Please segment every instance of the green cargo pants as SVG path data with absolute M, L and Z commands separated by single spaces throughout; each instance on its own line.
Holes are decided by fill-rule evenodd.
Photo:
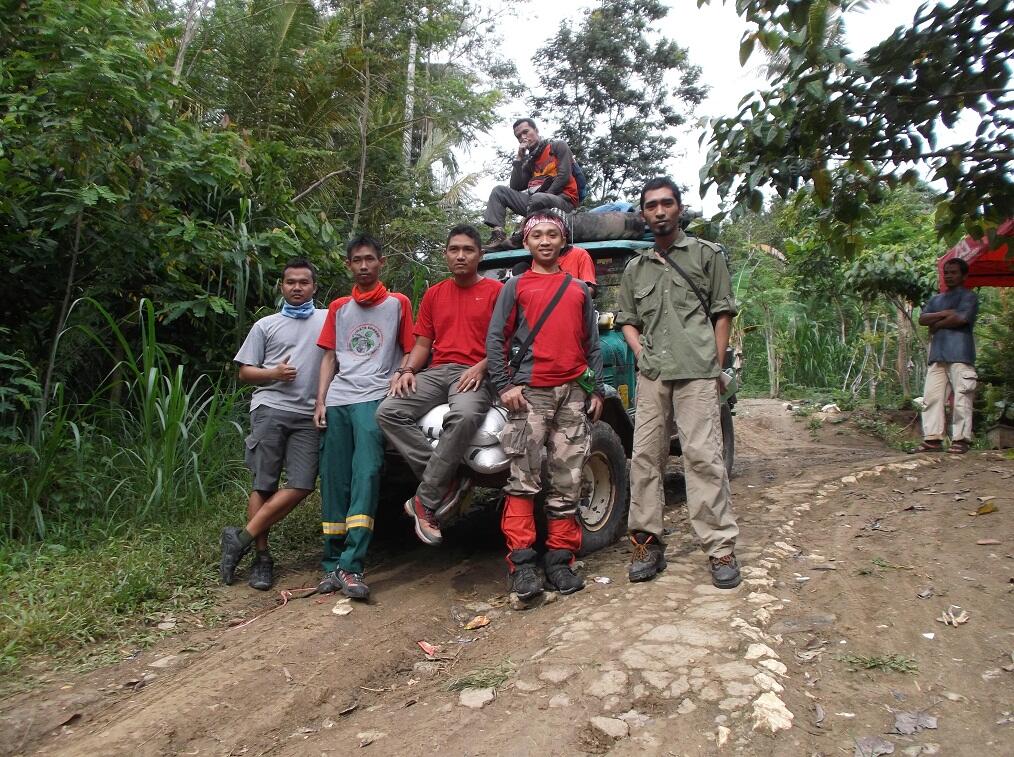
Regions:
M 322 503 L 323 552 L 322 567 L 327 573 L 338 568 L 354 573 L 363 573 L 364 559 L 373 534 L 374 521 L 379 497 L 380 475 L 384 453 L 383 436 L 374 419 L 379 400 L 326 408 L 327 427 L 321 437 L 320 476 Z

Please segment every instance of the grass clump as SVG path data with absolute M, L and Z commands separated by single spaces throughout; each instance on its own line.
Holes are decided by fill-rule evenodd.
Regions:
M 469 688 L 498 688 L 506 682 L 513 671 L 513 664 L 509 658 L 497 664 L 489 667 L 477 669 L 451 681 L 447 685 L 447 691 L 459 691 Z
M 884 672 L 913 673 L 919 672 L 916 660 L 902 655 L 893 654 L 881 655 L 861 655 L 849 653 L 838 656 L 838 660 L 856 669 L 879 670 Z

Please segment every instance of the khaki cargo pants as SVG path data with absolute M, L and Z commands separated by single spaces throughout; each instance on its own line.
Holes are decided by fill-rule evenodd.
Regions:
M 923 435 L 926 440 L 942 440 L 945 435 L 945 413 L 948 384 L 953 391 L 954 397 L 951 441 L 965 440 L 969 442 L 973 440 L 972 420 L 974 396 L 977 384 L 977 374 L 974 366 L 964 363 L 951 363 L 935 362 L 929 366 L 924 387 L 924 397 L 925 409 L 921 414 Z
M 667 381 L 649 379 L 639 373 L 637 380 L 636 414 L 630 472 L 631 496 L 628 524 L 629 530 L 650 533 L 662 541 L 664 500 L 663 477 L 668 460 L 672 425 L 675 420 L 683 453 L 689 520 L 708 557 L 722 557 L 734 551 L 738 528 L 732 511 L 728 478 L 724 463 L 720 413 L 715 379 L 698 379 Z
M 582 470 L 590 448 L 590 423 L 585 411 L 589 394 L 573 381 L 558 387 L 524 387 L 523 394 L 529 405 L 528 411 L 510 412 L 500 438 L 505 454 L 510 460 L 510 477 L 504 492 L 521 497 L 533 497 L 543 490 L 541 475 L 544 449 L 548 460 L 549 479 L 547 483 L 546 515 L 551 519 L 575 517 L 581 490 Z

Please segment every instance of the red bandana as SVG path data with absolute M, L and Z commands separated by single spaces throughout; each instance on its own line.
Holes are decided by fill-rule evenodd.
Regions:
M 351 293 L 354 301 L 362 307 L 372 307 L 384 301 L 388 295 L 388 291 L 382 282 L 378 281 L 375 287 L 368 291 L 362 291 L 358 285 L 354 285 Z

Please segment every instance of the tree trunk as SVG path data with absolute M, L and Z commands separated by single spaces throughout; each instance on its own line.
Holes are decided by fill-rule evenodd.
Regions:
M 896 314 L 898 344 L 897 348 L 896 367 L 904 399 L 911 397 L 908 365 L 909 361 L 908 347 L 909 333 L 909 323 L 903 305 L 899 305 Z
M 211 0 L 191 0 L 188 6 L 185 25 L 173 69 L 172 81 L 175 86 L 180 80 L 186 52 L 196 34 L 199 22 L 206 10 Z M 200 10 L 197 9 L 200 2 Z
M 352 232 L 355 233 L 358 229 L 359 219 L 361 210 L 364 184 L 367 161 L 367 144 L 368 124 L 370 108 L 370 93 L 371 77 L 368 57 L 366 58 L 363 72 L 364 84 L 364 93 L 359 121 L 360 141 L 360 156 L 358 180 L 352 224 Z
M 415 74 L 416 70 L 417 38 L 414 29 L 409 44 L 406 83 L 406 91 L 404 113 L 405 127 L 403 137 L 403 160 L 407 170 L 411 165 L 414 107 Z
M 37 426 L 37 431 L 41 430 L 41 419 L 45 416 L 52 387 L 58 344 L 68 316 L 79 254 L 82 229 L 83 225 L 83 210 L 79 210 L 75 220 L 74 235 L 64 294 L 58 318 L 54 326 L 48 363 L 45 375 L 39 415 L 40 422 Z
M 767 357 L 769 384 L 769 397 L 774 398 L 778 396 L 780 391 L 780 373 L 777 353 L 775 341 L 775 331 L 772 317 L 769 311 L 765 307 L 764 311 L 764 332 Z

